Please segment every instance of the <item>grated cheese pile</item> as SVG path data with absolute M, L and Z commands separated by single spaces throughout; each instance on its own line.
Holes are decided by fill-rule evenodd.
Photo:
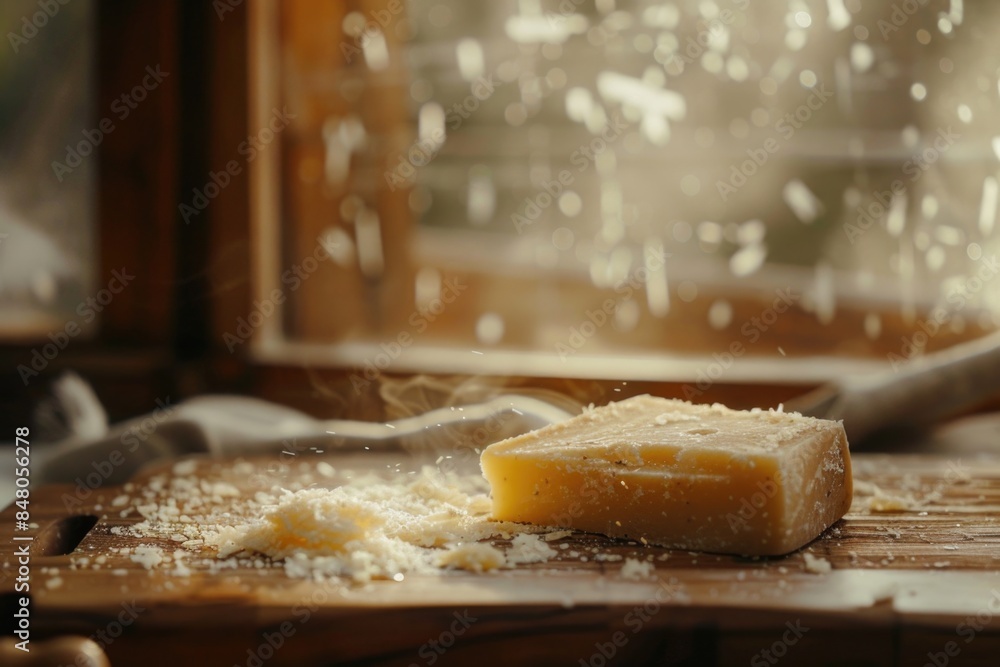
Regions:
M 557 553 L 532 535 L 524 534 L 525 526 L 488 520 L 490 505 L 487 495 L 462 487 L 462 479 L 425 469 L 407 484 L 391 483 L 367 477 L 334 489 L 308 489 L 295 492 L 284 491 L 275 504 L 265 507 L 264 515 L 247 523 L 222 528 L 205 542 L 218 548 L 220 558 L 239 553 L 257 553 L 284 560 L 286 572 L 293 576 L 347 576 L 360 581 L 406 573 L 430 573 L 443 566 L 480 572 L 519 563 L 542 562 Z M 512 539 L 514 545 L 507 554 L 479 541 L 495 538 Z
M 111 502 L 123 518 L 136 510 L 143 519 L 130 526 L 115 526 L 112 533 L 142 540 L 142 544 L 127 549 L 123 556 L 149 570 L 169 569 L 170 574 L 184 576 L 199 568 L 215 571 L 240 567 L 282 567 L 289 576 L 318 579 L 341 576 L 361 583 L 376 579 L 402 579 L 405 574 L 427 574 L 449 569 L 483 572 L 529 563 L 545 562 L 559 553 L 535 533 L 548 533 L 547 540 L 562 539 L 569 532 L 489 520 L 490 506 L 485 480 L 478 476 L 444 473 L 430 466 L 409 474 L 398 472 L 390 476 L 334 470 L 328 463 L 309 472 L 299 471 L 289 489 L 276 486 L 254 493 L 243 493 L 236 485 L 253 474 L 253 466 L 244 462 L 232 469 L 232 481 L 193 480 L 188 461 L 175 465 L 174 476 L 160 475 Z M 154 543 L 158 541 L 174 545 L 173 552 Z M 318 484 L 340 483 L 332 489 Z M 509 545 L 488 542 L 509 541 Z

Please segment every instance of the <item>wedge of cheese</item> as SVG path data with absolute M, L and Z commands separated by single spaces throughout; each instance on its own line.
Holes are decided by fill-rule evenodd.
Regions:
M 736 411 L 720 405 L 698 405 L 646 395 L 592 409 L 572 419 L 491 445 L 482 452 L 481 467 L 492 489 L 492 515 L 496 519 L 576 529 L 676 548 L 747 555 L 782 555 L 804 546 L 846 513 L 852 501 L 852 481 L 848 443 L 841 423 L 770 410 Z

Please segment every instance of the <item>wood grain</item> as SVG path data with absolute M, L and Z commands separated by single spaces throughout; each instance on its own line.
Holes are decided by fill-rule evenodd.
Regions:
M 129 620 L 118 638 L 101 644 L 113 664 L 254 664 L 253 655 L 271 654 L 266 665 L 351 664 L 379 665 L 480 664 L 578 665 L 582 664 L 703 665 L 769 664 L 760 652 L 773 646 L 784 654 L 782 665 L 923 665 L 935 653 L 957 648 L 948 665 L 992 664 L 1000 642 L 1000 564 L 1000 458 L 952 460 L 925 456 L 855 455 L 857 493 L 851 512 L 806 549 L 781 559 L 753 559 L 646 547 L 578 533 L 553 545 L 569 544 L 553 561 L 490 575 L 453 574 L 377 582 L 364 586 L 288 579 L 281 569 L 241 568 L 212 574 L 197 566 L 191 577 L 178 579 L 156 569 L 147 571 L 111 549 L 156 542 L 111 534 L 111 528 L 136 522 L 102 510 L 122 489 L 101 489 L 68 512 L 59 498 L 72 487 L 45 487 L 32 492 L 32 519 L 39 524 L 32 563 L 33 639 L 74 634 L 86 636 Z M 70 569 L 70 555 L 40 555 L 44 535 L 68 515 L 92 513 L 100 518 L 71 556 L 106 554 L 103 569 Z M 9 606 L 13 592 L 13 507 L 0 514 L 0 560 L 4 565 L 0 594 Z M 636 582 L 620 577 L 621 560 L 594 560 L 595 551 L 610 557 L 654 557 L 656 578 Z M 381 469 L 400 454 L 369 454 L 325 458 L 339 469 Z M 201 479 L 238 481 L 251 490 L 253 475 L 234 476 L 232 462 L 201 461 L 195 475 Z M 868 509 L 877 485 L 880 495 L 910 498 L 902 511 L 873 513 Z M 825 575 L 808 571 L 805 554 L 828 559 L 834 569 Z M 781 645 L 789 625 L 808 629 L 791 645 Z M 316 459 L 291 466 L 283 473 L 292 478 Z M 170 468 L 163 466 L 138 477 L 137 484 Z M 589 554 L 588 563 L 567 555 L 571 550 Z M 439 654 L 430 641 L 455 644 Z M 58 575 L 63 583 L 50 589 L 46 583 Z M 274 460 L 254 461 L 262 471 Z M 458 618 L 477 619 L 464 629 Z M 281 648 L 268 650 L 267 636 Z

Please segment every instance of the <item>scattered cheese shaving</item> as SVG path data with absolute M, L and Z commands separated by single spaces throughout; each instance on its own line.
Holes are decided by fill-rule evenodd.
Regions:
M 556 555 L 556 551 L 536 535 L 526 533 L 515 536 L 512 541 L 510 549 L 507 553 L 508 562 L 512 564 L 522 564 L 544 562 Z
M 571 530 L 559 530 L 540 536 L 547 542 L 551 542 L 555 541 L 571 536 L 574 532 Z
M 162 548 L 155 546 L 137 546 L 129 557 L 131 561 L 139 564 L 148 570 L 158 565 L 164 561 L 164 553 Z
M 197 469 L 197 461 L 193 459 L 186 459 L 174 465 L 172 471 L 174 475 L 181 476 L 187 476 L 193 474 Z
M 868 509 L 872 512 L 893 512 L 908 511 L 916 505 L 914 499 L 910 496 L 891 495 L 878 490 L 878 492 L 868 499 Z
M 490 544 L 476 542 L 453 546 L 438 555 L 435 564 L 439 567 L 459 569 L 480 573 L 501 568 L 507 566 L 507 559 L 503 552 Z
M 825 558 L 815 556 L 810 553 L 804 553 L 805 569 L 809 572 L 817 574 L 825 574 L 832 571 L 832 564 Z
M 651 578 L 655 571 L 655 567 L 652 563 L 632 558 L 626 558 L 621 568 L 620 574 L 623 578 L 637 580 Z

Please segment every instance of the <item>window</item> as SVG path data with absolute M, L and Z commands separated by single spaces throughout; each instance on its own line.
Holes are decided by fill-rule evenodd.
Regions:
M 995 2 L 931 1 L 903 9 L 848 0 L 585 1 L 316 3 L 302 1 L 254 3 L 251 24 L 252 127 L 264 148 L 253 166 L 260 306 L 281 308 L 283 318 L 263 319 L 256 348 L 261 357 L 323 359 L 347 366 L 559 376 L 659 378 L 695 375 L 716 355 L 741 357 L 728 378 L 769 376 L 806 382 L 946 345 L 996 328 L 997 284 L 989 281 L 997 209 L 998 85 Z
M 31 339 L 62 328 L 68 318 L 79 317 L 76 308 L 93 289 L 97 268 L 97 249 L 94 204 L 96 165 L 93 146 L 84 131 L 95 131 L 92 112 L 94 73 L 92 40 L 93 18 L 90 2 L 51 5 L 51 16 L 32 0 L 5 2 L 0 10 L 0 28 L 7 42 L 0 58 L 0 186 L 0 337 L 8 340 Z

